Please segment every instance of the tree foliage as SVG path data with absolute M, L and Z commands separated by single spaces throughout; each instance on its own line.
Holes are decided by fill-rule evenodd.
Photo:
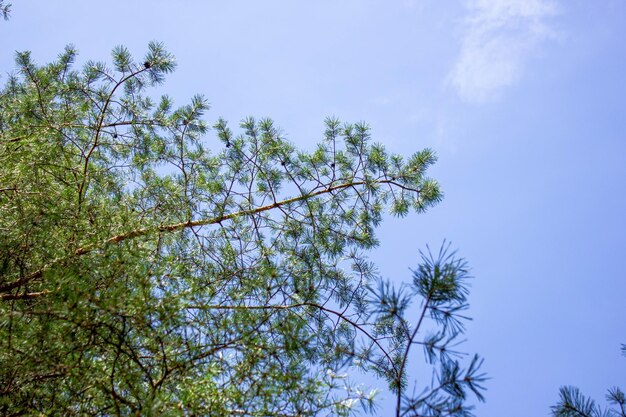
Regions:
M 0 92 L 0 407 L 4 415 L 348 415 L 358 403 L 371 412 L 374 394 L 353 383 L 344 373 L 358 367 L 383 377 L 397 397 L 397 415 L 469 415 L 465 392 L 472 391 L 482 399 L 477 357 L 463 370 L 450 345 L 463 330 L 461 311 L 466 307 L 467 264 L 445 248 L 436 256 L 424 255 L 410 285 L 396 288 L 381 279 L 365 254 L 378 244 L 374 232 L 386 210 L 399 217 L 428 209 L 442 198 L 438 184 L 426 175 L 436 156 L 427 148 L 406 159 L 371 141 L 368 126 L 329 119 L 321 141 L 312 152 L 297 151 L 270 119 L 245 119 L 236 133 L 221 119 L 212 127 L 215 137 L 207 139 L 206 100 L 196 95 L 187 106 L 175 107 L 171 98 L 150 93 L 176 67 L 173 58 L 159 43 L 151 43 L 144 59 L 136 62 L 123 46 L 113 50 L 112 65 L 88 61 L 80 71 L 73 67 L 77 52 L 69 46 L 53 64 L 35 65 L 29 53 L 17 53 L 17 69 Z M 407 372 L 409 350 L 419 345 L 437 371 L 432 383 L 410 394 Z M 419 299 L 417 322 L 409 304 Z
M 612 408 L 604 409 L 592 399 L 583 395 L 578 388 L 571 386 L 562 386 L 559 392 L 559 400 L 557 404 L 552 407 L 552 415 L 555 417 L 626 417 L 626 397 L 623 391 L 617 387 L 613 387 L 609 389 L 606 395 L 606 399 Z M 622 345 L 622 354 L 626 357 L 626 345 Z

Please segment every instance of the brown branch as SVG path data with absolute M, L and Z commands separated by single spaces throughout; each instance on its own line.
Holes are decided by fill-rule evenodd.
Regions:
M 99 138 L 102 131 L 104 121 L 108 108 L 117 89 L 127 81 L 132 78 L 135 77 L 148 69 L 149 68 L 143 68 L 130 74 L 118 81 L 111 91 L 108 95 L 105 103 L 101 111 L 96 128 L 96 131 L 94 141 L 91 147 L 85 156 L 85 160 L 82 173 L 83 177 L 78 189 L 78 208 L 80 211 L 87 182 L 87 172 L 89 165 L 90 158 L 95 150 L 99 145 Z
M 9 294 L 11 293 L 0 294 L 0 301 L 18 300 L 22 300 L 33 299 L 52 292 L 48 290 L 44 290 L 40 292 L 25 293 L 19 294 Z
M 104 242 L 105 244 L 118 243 L 133 238 L 146 235 L 155 231 L 161 231 L 172 232 L 187 228 L 207 225 L 216 224 L 239 217 L 253 215 L 296 202 L 305 201 L 313 197 L 356 186 L 366 185 L 365 181 L 345 183 L 325 188 L 312 193 L 295 197 L 263 206 L 247 210 L 244 210 L 213 218 L 152 227 L 138 229 L 111 237 Z M 84 247 L 76 250 L 76 255 L 81 255 L 95 249 L 96 248 Z M 378 183 L 391 183 L 391 180 L 379 180 Z
M 185 308 L 204 310 L 210 309 L 233 310 L 285 310 L 303 307 L 312 307 L 333 315 L 346 322 L 362 333 L 373 343 L 377 346 L 387 359 L 396 373 L 400 372 L 393 361 L 389 354 L 379 342 L 379 340 L 368 332 L 362 325 L 354 321 L 341 312 L 336 311 L 319 304 L 311 302 L 300 302 L 300 303 L 281 305 L 190 305 Z
M 408 339 L 406 347 L 403 355 L 396 382 L 397 387 L 396 402 L 396 417 L 400 417 L 401 409 L 401 399 L 402 391 L 401 387 L 402 379 L 405 369 L 408 357 L 409 352 L 415 338 L 421 327 L 421 325 L 425 317 L 426 311 L 430 308 L 430 304 L 432 293 L 429 293 L 425 301 L 424 306 L 421 313 L 418 321 L 412 333 Z
M 242 216 L 248 216 L 260 213 L 284 206 L 295 202 L 304 201 L 317 196 L 359 186 L 368 185 L 367 181 L 357 181 L 355 182 L 349 182 L 327 187 L 311 193 L 302 195 L 252 209 L 243 210 L 212 218 L 199 220 L 182 222 L 173 224 L 148 227 L 137 229 L 124 233 L 113 236 L 105 240 L 100 244 L 81 247 L 75 250 L 73 256 L 80 256 L 94 251 L 105 246 L 118 243 L 138 237 L 145 236 L 155 232 L 174 232 L 183 229 L 207 225 L 216 224 Z M 24 277 L 17 280 L 0 286 L 0 292 L 5 292 L 18 287 L 42 276 L 44 272 L 53 266 L 68 258 L 57 258 L 38 270 Z M 387 184 L 398 185 L 398 183 L 390 179 L 381 179 L 374 181 L 380 184 Z M 10 297 L 13 295 L 7 294 L 0 294 L 0 300 L 4 300 L 5 296 Z M 420 190 L 410 189 L 416 193 Z

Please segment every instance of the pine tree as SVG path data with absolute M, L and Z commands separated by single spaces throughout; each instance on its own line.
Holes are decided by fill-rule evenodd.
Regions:
M 478 357 L 464 371 L 452 346 L 463 330 L 468 275 L 466 263 L 444 246 L 437 256 L 424 253 L 410 284 L 396 288 L 381 279 L 366 253 L 378 244 L 374 232 L 387 209 L 396 216 L 425 211 L 441 199 L 440 186 L 425 173 L 436 157 L 428 148 L 406 159 L 371 141 L 369 127 L 328 119 L 321 143 L 310 153 L 298 151 L 269 119 L 245 119 L 236 133 L 221 119 L 212 128 L 212 137 L 203 116 L 209 105 L 202 96 L 193 97 L 189 104 L 176 108 L 169 96 L 155 97 L 148 88 L 160 84 L 175 67 L 174 58 L 159 43 L 151 43 L 144 59 L 136 62 L 124 47 L 115 48 L 111 65 L 89 61 L 81 71 L 73 68 L 77 52 L 69 46 L 53 64 L 35 65 L 29 53 L 17 53 L 17 70 L 0 90 L 0 411 L 4 415 L 222 415 L 253 416 L 348 415 L 360 408 L 372 412 L 375 392 L 365 390 L 348 377 L 356 367 L 380 375 L 397 397 L 397 416 L 470 416 L 465 394 L 472 391 L 482 400 Z M 413 391 L 406 371 L 412 347 L 421 347 L 436 370 L 433 382 Z M 421 301 L 416 317 L 410 302 Z

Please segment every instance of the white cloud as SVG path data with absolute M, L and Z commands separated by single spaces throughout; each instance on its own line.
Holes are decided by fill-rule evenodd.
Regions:
M 520 78 L 524 65 L 530 54 L 541 42 L 556 35 L 555 31 L 548 26 L 547 19 L 559 12 L 555 0 L 467 0 L 468 16 L 463 20 L 461 53 L 447 80 L 456 90 L 461 98 L 470 102 L 483 102 L 495 99 L 503 88 L 513 84 Z

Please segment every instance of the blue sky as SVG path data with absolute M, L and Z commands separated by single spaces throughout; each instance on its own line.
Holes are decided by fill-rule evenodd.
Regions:
M 195 93 L 204 93 L 213 106 L 207 117 L 211 122 L 222 116 L 234 123 L 249 115 L 272 117 L 290 139 L 305 149 L 322 138 L 324 117 L 334 115 L 347 122 L 366 121 L 372 126 L 374 139 L 393 151 L 408 155 L 426 146 L 436 150 L 440 159 L 432 171 L 445 190 L 445 200 L 425 215 L 386 220 L 380 231 L 381 246 L 372 255 L 384 276 L 398 281 L 410 279 L 409 268 L 417 264 L 417 251 L 427 243 L 436 246 L 446 237 L 468 259 L 474 275 L 466 350 L 482 354 L 490 377 L 486 404 L 477 404 L 477 415 L 488 417 L 547 416 L 562 384 L 577 385 L 586 393 L 602 401 L 607 388 L 618 384 L 626 389 L 626 358 L 620 357 L 620 344 L 626 342 L 626 279 L 623 264 L 626 253 L 626 5 L 623 0 L 412 0 L 228 1 L 123 1 L 91 2 L 15 0 L 12 20 L 0 23 L 0 83 L 13 68 L 14 51 L 31 50 L 37 63 L 49 62 L 69 43 L 75 44 L 84 59 L 106 60 L 114 46 L 124 44 L 140 57 L 150 40 L 163 41 L 180 64 L 162 89 L 182 104 Z

